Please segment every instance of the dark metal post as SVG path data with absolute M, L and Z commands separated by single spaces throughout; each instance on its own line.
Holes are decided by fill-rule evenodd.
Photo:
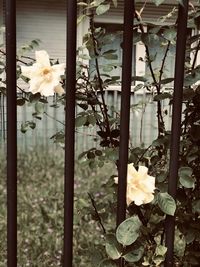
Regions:
M 125 218 L 126 216 L 126 189 L 127 183 L 126 179 L 127 173 L 128 153 L 129 137 L 129 129 L 130 107 L 130 96 L 131 88 L 132 66 L 132 61 L 133 39 L 133 28 L 134 8 L 135 10 L 134 4 L 134 0 L 124 0 L 124 23 L 123 46 L 123 50 L 122 73 L 122 84 L 121 107 L 120 132 L 120 137 L 119 160 L 119 173 L 118 190 L 117 223 L 118 226 Z
M 17 121 L 16 98 L 16 0 L 6 0 L 6 70 L 7 92 L 7 267 L 17 267 Z
M 76 76 L 76 43 L 77 21 L 77 4 L 75 0 L 68 0 L 67 3 L 67 55 L 66 78 L 66 112 L 65 121 L 66 125 L 65 132 L 65 179 L 64 202 L 64 248 L 63 263 L 63 267 L 72 267 L 73 255 L 73 209 L 74 187 L 74 145 L 75 137 L 74 139 L 75 127 L 75 98 Z
M 176 52 L 175 73 L 174 91 L 173 102 L 172 127 L 171 140 L 170 155 L 169 176 L 168 193 L 176 200 L 177 184 L 177 180 L 179 164 L 179 149 L 181 129 L 181 123 L 182 101 L 184 74 L 185 53 L 186 47 L 187 27 L 188 5 L 188 0 L 183 0 L 183 6 L 179 5 L 178 21 L 177 38 Z M 165 267 L 170 267 L 174 266 L 173 259 L 174 242 L 175 226 L 175 216 L 167 216 L 166 221 L 166 242 L 167 252 L 165 264 Z

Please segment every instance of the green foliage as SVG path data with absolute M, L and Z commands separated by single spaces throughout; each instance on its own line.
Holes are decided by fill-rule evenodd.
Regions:
M 171 215 L 173 216 L 175 212 L 176 208 L 176 204 L 174 199 L 167 193 L 158 193 L 157 198 L 158 204 L 161 210 L 166 214 Z
M 136 241 L 139 236 L 139 229 L 141 225 L 141 223 L 138 217 L 136 216 L 134 216 L 127 219 L 119 225 L 116 231 L 116 237 L 119 243 L 120 243 L 125 246 L 128 246 L 132 244 Z

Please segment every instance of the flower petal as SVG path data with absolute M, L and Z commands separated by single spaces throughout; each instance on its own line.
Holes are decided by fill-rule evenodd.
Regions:
M 38 76 L 36 76 L 29 81 L 30 86 L 29 91 L 33 93 L 34 94 L 40 92 L 40 88 L 41 84 L 43 81 L 42 77 Z
M 146 196 L 143 202 L 145 204 L 150 203 L 152 200 L 153 202 L 154 196 L 153 194 L 146 194 Z
M 64 75 L 65 71 L 65 64 L 55 64 L 57 65 L 53 65 L 52 68 L 53 71 L 57 73 L 56 74 L 60 77 L 62 75 Z
M 39 50 L 41 51 L 35 51 L 36 63 L 39 64 L 44 67 L 50 66 L 50 62 L 48 53 L 44 50 Z
M 138 173 L 133 165 L 134 164 L 128 164 L 127 171 L 127 182 L 128 182 L 133 179 L 137 179 Z
M 41 85 L 39 90 L 41 94 L 42 95 L 47 97 L 49 96 L 53 96 L 54 94 L 54 89 L 55 87 L 53 83 L 49 82 L 43 81 Z
M 147 175 L 148 171 L 148 168 L 144 166 L 139 166 L 138 171 L 139 175 L 143 177 Z
M 114 177 L 114 181 L 117 185 L 118 183 L 118 177 Z
M 54 88 L 55 93 L 59 94 L 60 95 L 64 94 L 65 92 L 62 86 L 60 84 L 58 85 Z
M 34 76 L 35 71 L 35 67 L 33 66 L 21 66 L 21 74 L 26 77 L 30 79 Z

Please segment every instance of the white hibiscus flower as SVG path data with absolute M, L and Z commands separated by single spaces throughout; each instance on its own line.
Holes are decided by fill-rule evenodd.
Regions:
M 51 96 L 55 94 L 53 93 L 59 93 L 57 94 L 62 95 L 64 93 L 64 89 L 62 87 L 60 83 L 61 79 L 60 76 L 65 74 L 65 64 L 58 64 L 51 66 L 48 53 L 46 51 L 42 50 L 41 51 L 37 51 L 35 52 L 36 62 L 31 66 L 21 66 L 21 69 L 22 75 L 30 79 L 29 84 L 30 86 L 29 91 L 33 93 L 34 94 L 39 93 L 44 96 Z
M 148 175 L 148 168 L 144 166 L 139 166 L 139 168 L 137 172 L 136 170 L 132 164 L 128 164 L 127 173 L 127 195 L 126 197 L 127 201 L 127 205 L 128 205 L 132 202 L 139 206 L 139 205 L 146 204 L 150 202 L 154 199 L 155 181 L 155 177 L 151 176 Z M 118 183 L 118 177 L 117 177 L 115 178 L 114 178 L 116 183 Z

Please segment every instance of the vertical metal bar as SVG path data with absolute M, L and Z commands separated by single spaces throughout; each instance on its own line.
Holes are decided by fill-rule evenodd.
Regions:
M 177 180 L 179 164 L 179 149 L 181 129 L 181 123 L 182 101 L 184 74 L 185 53 L 186 47 L 187 27 L 188 5 L 188 0 L 183 0 L 183 6 L 179 5 L 177 37 L 176 53 L 175 70 L 174 94 L 173 99 L 172 129 L 171 138 L 170 157 L 169 174 L 168 192 L 175 200 L 177 189 Z M 167 252 L 165 264 L 165 267 L 170 267 L 174 266 L 173 259 L 174 242 L 175 226 L 175 216 L 167 216 L 166 221 L 166 227 L 165 231 L 166 235 L 166 242 Z
M 76 46 L 77 24 L 77 1 L 73 0 L 68 0 L 67 3 L 67 55 L 66 78 L 66 97 L 65 132 L 65 179 L 64 202 L 64 244 L 63 267 L 72 267 L 73 255 L 73 209 L 74 187 L 74 157 L 75 125 L 75 98 L 76 76 Z
M 120 137 L 119 160 L 119 170 L 118 193 L 117 218 L 117 226 L 125 219 L 126 215 L 126 189 L 127 183 L 126 179 L 127 173 L 128 153 L 129 137 L 129 129 L 130 107 L 130 95 L 131 87 L 132 65 L 133 38 L 133 25 L 134 11 L 135 7 L 134 4 L 134 0 L 125 0 L 124 3 L 124 25 L 123 44 L 123 48 L 122 71 L 122 85 L 121 104 L 121 108 L 120 131 Z
M 17 121 L 16 98 L 16 0 L 6 0 L 6 70 L 7 92 L 7 267 L 17 267 Z

